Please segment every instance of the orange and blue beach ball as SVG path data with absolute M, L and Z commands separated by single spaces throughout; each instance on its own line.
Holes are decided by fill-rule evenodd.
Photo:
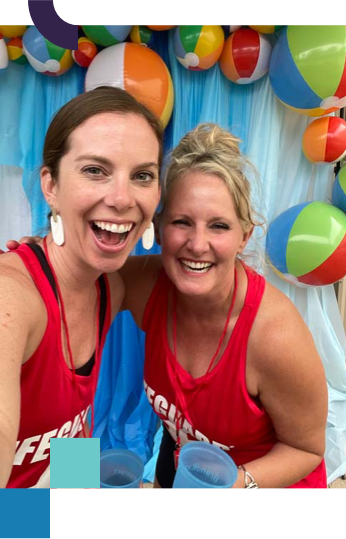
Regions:
M 343 278 L 346 274 L 346 215 L 339 209 L 331 205 L 317 201 L 295 205 L 282 213 L 269 225 L 266 243 L 266 251 L 269 262 L 275 272 L 284 280 L 298 286 L 321 286 L 331 284 Z

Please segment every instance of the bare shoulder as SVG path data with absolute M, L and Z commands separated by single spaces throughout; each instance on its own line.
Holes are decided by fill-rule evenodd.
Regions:
M 312 364 L 321 364 L 311 333 L 296 307 L 288 297 L 269 283 L 267 283 L 260 307 L 250 335 L 249 350 L 253 367 L 263 372 L 267 370 L 288 369 L 298 367 L 303 370 L 305 364 L 309 369 Z
M 21 309 L 25 311 L 26 307 L 31 310 L 39 305 L 43 305 L 42 299 L 32 279 L 19 256 L 18 256 L 13 253 L 6 253 L 0 257 L 0 293 L 2 298 L 8 297 L 12 299 L 13 303 L 20 301 Z
M 25 361 L 31 354 L 35 350 L 46 327 L 47 315 L 45 305 L 32 279 L 20 258 L 11 252 L 0 256 L 0 327 L 2 348 L 7 354 L 18 349 L 18 354 L 16 360 Z

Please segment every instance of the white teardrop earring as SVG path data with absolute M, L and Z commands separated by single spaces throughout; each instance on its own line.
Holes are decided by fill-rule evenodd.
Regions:
M 51 209 L 52 211 L 52 215 L 50 218 L 50 222 L 53 240 L 56 244 L 60 246 L 64 244 L 65 239 L 64 236 L 64 232 L 63 223 L 61 217 L 57 213 L 56 209 L 52 205 Z
M 142 244 L 144 249 L 149 250 L 153 247 L 154 243 L 155 234 L 154 233 L 154 226 L 153 222 L 151 222 L 148 228 L 147 228 L 142 236 Z

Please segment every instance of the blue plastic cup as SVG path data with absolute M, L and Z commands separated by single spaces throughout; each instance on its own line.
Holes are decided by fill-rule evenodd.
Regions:
M 210 444 L 203 442 L 189 442 L 181 448 L 178 466 L 173 485 L 173 488 L 231 488 L 237 479 L 238 473 L 237 467 L 229 455 L 219 448 Z
M 142 460 L 133 452 L 127 449 L 113 448 L 102 452 L 100 458 L 100 488 L 139 488 L 144 472 L 144 466 Z

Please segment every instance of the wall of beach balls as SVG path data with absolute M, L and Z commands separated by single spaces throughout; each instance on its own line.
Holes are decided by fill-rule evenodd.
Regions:
M 0 69 L 6 69 L 10 61 L 22 65 L 29 63 L 33 69 L 45 76 L 55 77 L 62 76 L 76 63 L 85 69 L 85 91 L 107 84 L 124 88 L 152 109 L 161 120 L 164 127 L 169 123 L 174 105 L 174 90 L 171 75 L 162 55 L 154 51 L 163 32 L 169 32 L 177 62 L 185 69 L 195 72 L 205 71 L 218 64 L 224 76 L 233 84 L 244 85 L 251 84 L 268 74 L 273 91 L 280 102 L 294 113 L 312 117 L 302 138 L 302 152 L 309 161 L 317 166 L 333 166 L 337 162 L 340 169 L 335 181 L 331 203 L 311 201 L 287 209 L 270 224 L 267 237 L 266 252 L 269 263 L 280 277 L 298 286 L 323 286 L 337 281 L 346 275 L 346 167 L 340 167 L 346 154 L 346 121 L 339 115 L 346 103 L 346 26 L 340 26 L 140 26 L 80 26 L 77 51 L 64 50 L 45 39 L 34 26 L 0 26 Z

